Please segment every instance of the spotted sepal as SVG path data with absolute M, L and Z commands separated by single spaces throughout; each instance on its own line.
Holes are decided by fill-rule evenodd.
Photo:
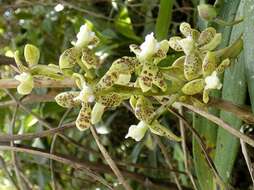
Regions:
M 91 108 L 88 104 L 84 103 L 83 103 L 78 116 L 75 123 L 76 123 L 76 127 L 81 131 L 87 130 L 87 129 L 91 127 Z
M 202 63 L 201 59 L 198 54 L 190 54 L 186 56 L 184 64 L 184 75 L 187 80 L 189 80 L 189 81 L 199 77 L 201 74 Z
M 187 95 L 194 95 L 202 92 L 204 88 L 204 80 L 202 79 L 196 79 L 194 80 L 193 80 L 185 84 L 182 89 L 182 92 Z
M 63 92 L 59 94 L 55 97 L 55 99 L 58 105 L 63 106 L 61 107 L 69 108 L 77 106 L 81 104 L 81 101 L 80 101 L 76 99 L 75 99 L 79 94 L 81 92 L 73 91 L 69 91 L 67 92 Z

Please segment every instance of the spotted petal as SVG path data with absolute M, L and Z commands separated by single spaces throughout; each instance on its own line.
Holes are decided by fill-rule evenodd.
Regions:
M 81 131 L 87 130 L 87 129 L 91 127 L 91 107 L 87 104 L 83 104 L 81 108 L 78 116 L 76 120 L 76 127 Z
M 63 92 L 59 94 L 55 97 L 55 99 L 58 105 L 63 106 L 61 107 L 69 108 L 77 106 L 81 104 L 81 101 L 76 99 L 75 99 L 79 94 L 81 92 L 75 91 L 69 91 L 67 92 Z

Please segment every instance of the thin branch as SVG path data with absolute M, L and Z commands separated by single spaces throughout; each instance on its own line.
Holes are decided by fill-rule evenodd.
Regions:
M 57 189 L 56 181 L 55 180 L 54 169 L 53 160 L 50 160 L 50 169 L 51 175 L 52 185 L 52 189 L 55 190 Z M 69 110 L 68 108 L 62 117 L 58 125 L 57 129 L 63 128 L 62 127 L 62 123 L 63 125 L 64 120 L 68 115 L 72 109 L 70 108 Z M 53 154 L 54 152 L 54 150 L 56 142 L 58 135 L 59 134 L 55 134 L 53 137 L 50 148 L 50 154 Z
M 211 99 L 208 104 L 208 106 L 218 108 L 216 109 L 221 109 L 228 112 L 232 113 L 237 117 L 244 121 L 246 123 L 250 124 L 254 124 L 254 116 L 252 112 L 250 107 L 239 105 L 237 105 L 229 101 L 220 99 L 211 98 Z
M 244 140 L 240 139 L 240 142 L 243 155 L 246 162 L 246 164 L 248 168 L 252 181 L 253 185 L 253 189 L 254 187 L 254 171 L 251 161 L 247 148 L 246 143 L 242 141 Z M 244 127 L 242 127 L 241 130 L 242 134 L 244 131 Z
M 45 121 L 39 116 L 35 113 L 30 110 L 13 95 L 12 94 L 9 90 L 5 89 L 4 89 L 5 91 L 20 107 L 22 109 L 29 114 L 30 114 L 35 117 L 38 121 L 38 122 L 42 124 L 42 126 L 43 126 L 48 129 L 53 129 L 54 127 L 49 124 L 49 123 Z M 97 153 L 98 152 L 94 151 L 91 149 L 88 150 L 88 149 L 84 147 L 74 140 L 68 137 L 63 134 L 59 134 L 60 137 L 67 142 L 71 144 L 72 144 L 77 147 L 81 150 L 85 152 L 91 151 L 95 153 Z
M 108 173 L 112 174 L 113 173 L 111 169 L 106 165 L 100 164 L 98 163 L 94 164 L 90 162 L 83 160 L 82 161 L 72 158 L 70 158 L 61 154 L 51 154 L 46 152 L 41 149 L 28 147 L 24 148 L 25 147 L 13 147 L 6 145 L 0 145 L 0 150 L 6 150 L 20 152 L 27 153 L 50 159 L 52 159 L 61 163 L 66 164 L 76 169 L 82 170 L 86 172 L 87 172 L 87 169 L 103 173 Z M 177 190 L 176 185 L 172 183 L 169 183 L 165 182 L 162 184 L 155 183 L 150 181 L 149 177 L 139 174 L 127 171 L 128 170 L 121 170 L 124 175 L 129 178 L 143 185 L 144 187 L 153 189 L 154 190 L 161 190 L 165 189 L 170 190 Z M 183 190 L 192 190 L 189 188 L 184 186 Z M 113 188 L 109 186 L 107 186 L 111 189 Z
M 205 143 L 203 141 L 201 137 L 195 129 L 185 120 L 183 116 L 177 113 L 170 109 L 168 109 L 169 111 L 170 112 L 178 118 L 182 120 L 184 124 L 193 134 L 200 146 L 202 151 L 203 151 L 205 157 L 208 165 L 212 171 L 214 175 L 215 179 L 217 182 L 221 187 L 225 188 L 225 185 L 218 172 L 213 161 L 207 152 Z
M 32 94 L 28 95 L 21 100 L 20 99 L 21 103 L 25 104 L 29 104 L 45 102 L 52 102 L 56 101 L 54 99 L 57 94 L 57 92 L 50 92 L 50 93 L 42 95 Z M 16 101 L 12 100 L 7 100 L 9 101 L 0 102 L 0 107 L 3 107 L 16 105 Z
M 34 82 L 34 87 L 37 88 L 63 88 L 72 87 L 76 87 L 75 81 L 71 79 L 56 80 L 52 79 L 35 79 Z M 20 83 L 20 82 L 14 79 L 0 79 L 0 89 L 4 88 L 6 89 L 10 89 L 17 88 L 17 87 Z
M 14 169 L 17 180 L 19 187 L 21 190 L 25 190 L 26 188 L 26 187 L 22 178 L 21 177 L 18 165 L 18 161 L 17 157 L 16 152 L 11 152 L 12 160 L 14 167 Z M 12 118 L 11 124 L 9 128 L 9 131 L 10 135 L 13 135 L 13 133 L 15 126 L 17 113 L 18 109 L 18 105 L 16 105 L 15 108 Z M 12 141 L 11 140 L 10 144 L 13 148 L 14 145 L 14 142 Z
M 243 140 L 246 143 L 253 147 L 254 147 L 254 140 L 248 136 L 243 134 L 239 131 L 229 125 L 225 122 L 219 118 L 209 113 L 202 110 L 191 105 L 190 105 L 183 103 L 177 103 L 200 115 L 213 122 L 227 131 L 236 137 Z
M 188 160 L 189 160 L 188 157 L 188 152 L 186 144 L 186 142 L 185 129 L 183 121 L 180 118 L 179 120 L 180 130 L 181 134 L 182 142 L 181 140 L 181 145 L 183 150 L 184 160 L 185 170 L 190 179 L 191 182 L 193 186 L 194 190 L 198 190 L 198 189 L 193 176 L 190 170 Z M 181 105 L 179 109 L 179 114 L 182 115 L 183 115 L 183 109 Z
M 119 183 L 123 185 L 126 190 L 132 190 L 132 188 L 130 186 L 125 180 L 122 174 L 113 160 L 110 156 L 109 154 L 103 145 L 100 143 L 99 138 L 99 137 L 93 126 L 91 126 L 90 129 L 95 140 L 98 146 L 98 147 L 100 150 L 106 161 L 109 165 L 113 171 L 115 175 L 116 175 L 119 182 Z
M 162 142 L 161 142 L 160 138 L 156 135 L 154 135 L 155 138 L 160 148 L 163 155 L 170 170 L 171 170 L 173 169 L 173 165 L 171 164 L 171 160 L 168 155 L 166 148 Z M 173 177 L 178 189 L 181 190 L 182 190 L 182 188 L 177 176 L 174 172 L 173 175 L 172 173 Z
M 43 157 L 57 161 L 70 166 L 74 168 L 84 170 L 86 174 L 87 175 L 93 178 L 98 181 L 102 184 L 113 190 L 113 188 L 101 177 L 93 171 L 86 165 L 83 163 L 72 160 L 55 154 L 51 154 L 43 151 L 39 151 L 35 149 L 29 148 L 14 147 L 8 146 L 0 146 L 0 150 L 7 150 L 11 151 L 27 153 Z
M 3 171 L 6 175 L 9 180 L 14 186 L 17 190 L 18 190 L 20 189 L 15 180 L 11 174 L 8 170 L 5 162 L 3 157 L 0 155 L 0 169 L 3 170 Z
M 45 137 L 56 134 L 57 133 L 61 133 L 68 129 L 76 128 L 75 127 L 75 123 L 73 122 L 63 125 L 61 128 L 54 128 L 47 130 L 45 130 L 41 132 L 34 133 L 30 133 L 19 135 L 4 135 L 0 134 L 0 142 L 7 142 L 19 140 L 31 140 L 37 138 Z

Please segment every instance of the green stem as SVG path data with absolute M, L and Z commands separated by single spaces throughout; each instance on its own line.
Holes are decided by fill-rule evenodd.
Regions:
M 159 41 L 160 40 L 167 38 L 168 34 L 169 27 L 171 23 L 172 14 L 173 4 L 174 0 L 160 0 L 160 4 L 159 13 L 156 22 L 156 37 Z
M 243 44 L 242 35 L 240 35 L 240 37 L 231 45 L 227 47 L 222 49 L 215 52 L 218 59 L 223 60 L 227 58 L 228 58 L 232 59 L 237 57 L 241 52 L 243 49 Z

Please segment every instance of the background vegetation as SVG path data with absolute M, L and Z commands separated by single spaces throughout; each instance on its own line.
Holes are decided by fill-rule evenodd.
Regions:
M 236 129 L 241 129 L 253 139 L 252 116 L 250 108 L 254 109 L 254 66 L 253 62 L 254 58 L 254 1 L 248 0 L 226 0 L 222 1 L 188 0 L 83 0 L 29 0 L 0 0 L 0 78 L 14 78 L 15 72 L 12 67 L 15 63 L 12 57 L 15 50 L 23 51 L 24 45 L 28 43 L 36 45 L 41 51 L 40 64 L 58 63 L 58 59 L 63 50 L 69 48 L 81 25 L 89 20 L 102 42 L 96 51 L 106 66 L 97 72 L 105 73 L 114 59 L 130 54 L 129 47 L 131 43 L 140 44 L 148 33 L 155 32 L 157 38 L 162 39 L 179 34 L 179 26 L 182 21 L 189 22 L 194 28 L 203 29 L 208 26 L 214 26 L 223 36 L 223 42 L 221 47 L 225 47 L 242 35 L 244 40 L 244 49 L 231 68 L 226 71 L 223 80 L 224 85 L 221 93 L 214 94 L 219 100 L 223 99 L 231 102 L 215 103 L 210 105 L 209 112 L 218 117 Z M 57 88 L 36 88 L 31 95 L 23 96 L 18 95 L 15 90 L 1 90 L 0 115 L 0 189 L 6 190 L 10 189 L 39 189 L 44 190 L 55 189 L 124 189 L 100 152 L 90 131 L 81 132 L 76 129 L 73 123 L 78 113 L 78 109 L 65 109 L 57 105 L 54 101 L 54 96 L 64 90 Z M 227 132 L 223 128 L 185 108 L 181 109 L 185 122 L 171 113 L 165 113 L 163 117 L 164 124 L 170 127 L 175 133 L 184 136 L 184 141 L 180 143 L 172 142 L 166 139 L 147 134 L 144 140 L 138 143 L 130 139 L 125 139 L 129 126 L 137 122 L 127 102 L 120 109 L 107 111 L 102 120 L 96 127 L 100 141 L 116 164 L 124 177 L 133 189 L 167 189 L 171 190 L 178 189 L 186 190 L 197 189 L 204 190 L 217 189 L 214 185 L 214 173 L 219 175 L 225 184 L 234 189 L 252 189 L 254 182 L 249 172 L 251 167 L 253 176 L 253 149 L 244 144 L 240 145 L 240 140 Z M 231 26 L 220 25 L 212 21 L 208 22 L 198 18 L 197 7 L 201 3 L 216 4 L 219 19 L 230 22 L 244 17 L 244 21 L 239 24 Z M 214 168 L 209 167 L 200 146 L 203 142 L 206 152 L 211 157 L 214 164 Z M 187 130 L 185 121 L 196 129 L 202 139 L 201 143 L 194 138 L 192 131 Z M 166 63 L 170 65 L 175 59 L 181 55 L 170 50 Z

